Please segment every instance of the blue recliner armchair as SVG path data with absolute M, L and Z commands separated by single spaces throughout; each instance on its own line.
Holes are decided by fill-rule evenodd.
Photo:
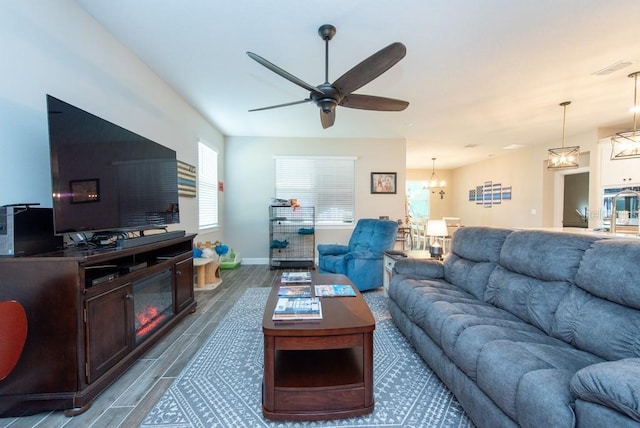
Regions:
M 393 248 L 397 235 L 398 225 L 395 221 L 372 219 L 360 219 L 353 231 L 348 245 L 332 244 L 321 244 L 317 246 L 319 256 L 318 273 L 333 273 L 346 275 L 360 291 L 381 287 L 383 283 L 383 252 Z

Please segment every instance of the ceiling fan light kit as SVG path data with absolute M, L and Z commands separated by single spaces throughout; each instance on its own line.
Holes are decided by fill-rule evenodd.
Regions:
M 548 149 L 548 160 L 547 169 L 552 170 L 567 169 L 578 168 L 579 154 L 580 146 L 575 146 L 565 147 L 566 112 L 566 108 L 572 101 L 566 101 L 559 104 L 564 109 L 563 117 L 562 140 L 562 147 Z
M 337 106 L 366 110 L 383 111 L 402 111 L 410 104 L 406 101 L 383 97 L 352 93 L 370 82 L 388 70 L 406 55 L 406 47 L 401 43 L 397 42 L 393 43 L 370 56 L 349 70 L 331 84 L 328 79 L 329 42 L 336 33 L 336 28 L 328 23 L 318 28 L 318 34 L 325 42 L 325 80 L 322 84 L 315 86 L 309 84 L 254 53 L 247 52 L 248 56 L 271 71 L 310 92 L 309 97 L 302 100 L 249 110 L 251 112 L 295 105 L 304 103 L 313 102 L 320 108 L 320 118 L 323 128 L 330 128 L 335 122 L 335 111 Z
M 640 157 L 640 131 L 637 126 L 637 113 L 638 109 L 637 100 L 637 80 L 640 70 L 627 76 L 634 79 L 634 91 L 633 114 L 633 127 L 631 131 L 617 133 L 611 137 L 612 149 L 610 159 L 613 160 L 636 158 Z

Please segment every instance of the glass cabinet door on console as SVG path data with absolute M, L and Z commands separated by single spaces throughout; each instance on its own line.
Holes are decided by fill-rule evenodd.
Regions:
M 87 365 L 86 372 L 87 384 L 98 378 L 130 352 L 133 347 L 131 314 L 133 302 L 132 287 L 129 282 L 117 288 L 87 300 L 85 320 L 86 329 L 87 353 L 86 357 Z
M 166 270 L 139 281 L 133 283 L 134 319 L 135 344 L 137 345 L 142 342 L 173 317 L 174 313 L 173 298 L 174 294 L 172 284 L 173 280 L 171 270 Z

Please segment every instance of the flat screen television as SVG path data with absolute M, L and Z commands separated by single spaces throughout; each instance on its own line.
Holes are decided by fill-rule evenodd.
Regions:
M 179 206 L 176 152 L 166 147 L 47 94 L 48 121 L 51 163 L 54 227 L 56 234 L 111 231 L 115 232 L 140 231 L 164 227 L 169 224 L 179 223 Z

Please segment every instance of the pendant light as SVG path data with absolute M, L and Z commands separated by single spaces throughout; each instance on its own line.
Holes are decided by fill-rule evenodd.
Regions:
M 436 192 L 434 191 L 440 189 L 439 194 L 441 199 L 443 199 L 445 193 L 444 190 L 446 183 L 444 180 L 439 180 L 435 172 L 435 162 L 436 158 L 435 157 L 431 159 L 433 163 L 432 169 L 432 173 L 429 181 L 427 185 L 428 189 L 432 190 L 432 194 Z
M 637 80 L 640 70 L 627 76 L 634 79 L 634 92 L 633 115 L 633 130 L 617 133 L 611 137 L 612 149 L 610 159 L 614 160 L 634 158 L 640 157 L 640 131 L 637 127 L 637 112 L 638 108 L 637 101 Z
M 565 147 L 566 110 L 567 106 L 572 103 L 569 100 L 558 104 L 564 108 L 562 135 L 562 147 L 548 149 L 548 162 L 547 169 L 552 170 L 578 168 L 579 152 L 579 146 L 575 146 Z

